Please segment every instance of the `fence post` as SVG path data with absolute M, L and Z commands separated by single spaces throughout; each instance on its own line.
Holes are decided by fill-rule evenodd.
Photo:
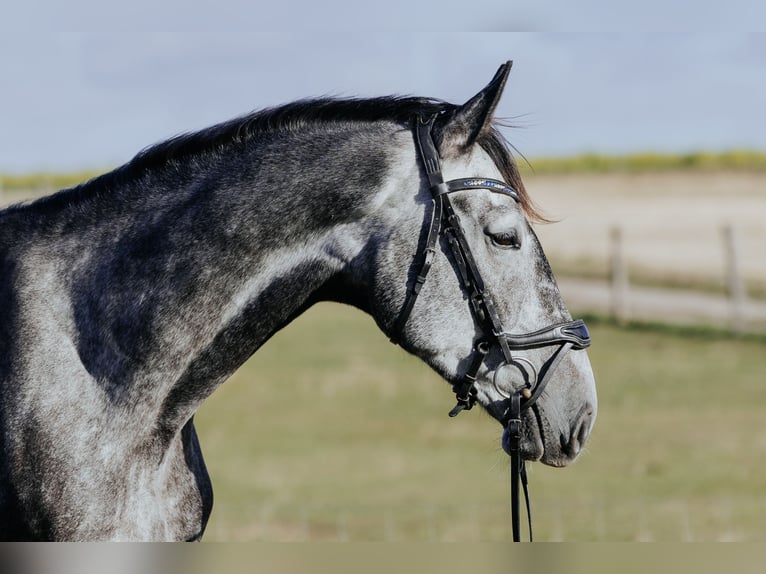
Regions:
M 738 255 L 738 241 L 736 229 L 732 224 L 725 224 L 722 229 L 722 233 L 724 245 L 724 261 L 726 277 L 726 285 L 730 306 L 730 324 L 733 331 L 741 334 L 744 330 L 744 310 L 746 295 L 745 285 L 740 273 Z
M 623 251 L 623 238 L 621 226 L 613 226 L 610 230 L 610 262 L 611 284 L 611 314 L 618 323 L 624 323 L 628 318 L 628 296 L 629 284 L 627 268 Z

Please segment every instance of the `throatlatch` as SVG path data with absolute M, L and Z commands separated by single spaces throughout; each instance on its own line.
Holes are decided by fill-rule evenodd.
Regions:
M 457 403 L 449 413 L 451 418 L 473 407 L 477 397 L 476 378 L 492 345 L 498 345 L 505 361 L 496 370 L 512 365 L 525 373 L 525 386 L 511 393 L 499 392 L 510 401 L 506 416 L 511 456 L 511 498 L 513 533 L 514 541 L 520 541 L 519 512 L 519 481 L 523 486 L 528 516 L 530 541 L 532 541 L 532 528 L 526 471 L 520 448 L 522 432 L 522 414 L 539 399 L 553 372 L 567 352 L 588 347 L 592 341 L 583 320 L 566 321 L 526 334 L 511 334 L 504 330 L 493 300 L 483 280 L 468 243 L 459 218 L 450 201 L 449 194 L 459 191 L 481 189 L 505 195 L 519 202 L 520 198 L 516 190 L 499 180 L 477 177 L 463 178 L 444 182 L 438 153 L 431 133 L 438 113 L 427 119 L 417 118 L 415 132 L 417 148 L 427 176 L 432 197 L 431 219 L 427 229 L 425 245 L 420 257 L 414 282 L 408 290 L 403 306 L 391 330 L 391 342 L 398 342 L 433 263 L 440 235 L 445 237 L 458 271 L 458 276 L 463 290 L 467 293 L 471 312 L 483 332 L 484 337 L 474 344 L 467 371 L 453 387 Z M 543 347 L 560 345 L 538 372 L 527 359 L 513 356 L 511 351 Z M 530 377 L 525 363 L 535 375 Z

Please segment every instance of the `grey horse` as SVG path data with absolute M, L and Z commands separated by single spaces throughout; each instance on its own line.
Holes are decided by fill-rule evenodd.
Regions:
M 455 277 L 460 267 L 443 236 L 438 239 L 429 277 L 399 334 L 393 326 L 416 279 L 413 262 L 422 250 L 433 197 L 413 133 L 418 118 L 433 117 L 433 134 L 445 179 L 474 175 L 503 182 L 516 192 L 516 200 L 486 188 L 453 193 L 454 209 L 500 319 L 512 332 L 528 332 L 571 320 L 530 223 L 540 217 L 525 189 L 508 148 L 492 121 L 511 64 L 506 63 L 492 82 L 462 106 L 426 98 L 314 99 L 265 110 L 151 146 L 122 167 L 71 189 L 0 211 L 0 540 L 199 540 L 212 510 L 212 490 L 193 423 L 194 412 L 239 366 L 275 333 L 317 301 L 330 300 L 351 304 L 372 316 L 381 329 L 453 384 L 461 382 L 470 366 L 467 361 L 484 331 L 467 300 L 466 285 Z M 596 419 L 595 383 L 585 350 L 565 355 L 534 408 L 524 412 L 521 451 L 524 458 L 562 467 L 576 458 Z M 471 397 L 504 425 L 510 393 L 527 383 L 525 369 L 503 369 L 502 351 L 493 344 L 476 370 Z M 544 365 L 551 350 L 533 347 L 514 353 L 522 365 Z

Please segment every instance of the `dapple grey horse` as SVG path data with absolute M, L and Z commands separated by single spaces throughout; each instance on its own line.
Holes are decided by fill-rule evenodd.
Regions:
M 421 254 L 434 201 L 413 133 L 418 118 L 433 117 L 432 133 L 445 179 L 466 176 L 492 178 L 515 190 L 516 200 L 487 188 L 453 193 L 454 208 L 503 326 L 514 332 L 528 332 L 571 320 L 530 222 L 540 218 L 492 117 L 511 66 L 508 62 L 485 88 L 461 106 L 431 99 L 406 97 L 306 100 L 259 112 L 149 147 L 124 166 L 76 187 L 0 211 L 0 540 L 196 540 L 202 537 L 212 506 L 212 490 L 193 423 L 194 411 L 266 340 L 313 304 L 324 299 L 345 302 L 371 314 L 381 329 L 455 385 L 463 380 L 482 327 L 467 300 L 466 285 L 456 278 L 459 264 L 441 236 L 429 275 L 400 333 L 393 333 L 394 324 L 415 281 L 413 262 Z M 522 457 L 562 467 L 578 456 L 596 417 L 595 382 L 585 350 L 564 356 L 534 408 L 523 412 Z M 476 370 L 472 398 L 504 425 L 510 393 L 526 383 L 525 368 L 505 369 L 501 350 L 493 344 Z M 543 347 L 514 352 L 524 365 L 544 365 L 552 351 Z

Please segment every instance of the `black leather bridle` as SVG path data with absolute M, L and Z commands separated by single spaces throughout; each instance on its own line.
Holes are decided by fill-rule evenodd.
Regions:
M 510 402 L 504 417 L 509 439 L 509 447 L 511 458 L 511 499 L 513 538 L 515 542 L 520 541 L 519 507 L 519 482 L 523 485 L 528 519 L 530 541 L 532 541 L 532 528 L 526 470 L 520 451 L 522 425 L 521 414 L 539 399 L 552 374 L 568 350 L 584 349 L 592 343 L 585 323 L 581 320 L 566 321 L 526 334 L 512 334 L 505 331 L 492 298 L 480 274 L 459 219 L 449 199 L 449 194 L 466 190 L 483 189 L 508 196 L 519 202 L 519 194 L 504 182 L 489 178 L 471 177 L 444 182 L 441 171 L 440 160 L 431 132 L 438 113 L 427 119 L 418 118 L 416 122 L 416 142 L 427 176 L 432 197 L 431 221 L 428 227 L 424 251 L 413 262 L 417 273 L 414 283 L 408 290 L 404 304 L 391 330 L 391 339 L 395 344 L 399 340 L 432 265 L 440 235 L 445 236 L 456 265 L 461 286 L 467 293 L 472 314 L 483 332 L 483 337 L 474 344 L 467 371 L 452 387 L 458 402 L 448 415 L 453 418 L 463 410 L 470 410 L 476 402 L 476 377 L 492 345 L 499 345 L 504 361 L 495 371 L 493 384 L 498 392 Z M 514 366 L 520 370 L 525 380 L 525 386 L 511 393 L 501 390 L 496 382 L 498 372 L 506 366 Z M 543 347 L 560 345 L 538 372 L 528 359 L 513 356 L 512 351 Z

